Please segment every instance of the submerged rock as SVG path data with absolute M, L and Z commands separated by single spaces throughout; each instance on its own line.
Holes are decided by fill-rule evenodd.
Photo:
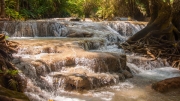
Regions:
M 157 91 L 162 93 L 170 91 L 174 89 L 180 89 L 180 77 L 173 77 L 175 78 L 170 78 L 160 81 L 156 83 L 152 84 L 152 88 Z
M 125 77 L 126 78 L 132 78 L 133 76 L 129 71 L 125 70 L 124 69 L 122 73 Z

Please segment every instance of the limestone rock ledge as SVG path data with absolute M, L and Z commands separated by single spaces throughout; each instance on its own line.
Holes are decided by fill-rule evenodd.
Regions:
M 90 51 L 91 48 L 86 48 L 82 47 L 82 44 L 78 44 L 83 42 L 87 43 L 89 41 L 82 39 L 82 40 L 74 38 L 73 39 L 49 40 L 23 40 L 15 41 L 22 43 L 18 51 L 17 57 L 13 61 L 16 67 L 24 73 L 28 78 L 32 79 L 36 79 L 37 84 L 43 88 L 55 89 L 60 88 L 67 90 L 86 90 L 98 88 L 105 86 L 109 86 L 120 82 L 128 78 L 133 77 L 130 70 L 126 64 L 126 55 L 118 53 L 107 52 L 95 51 Z M 92 39 L 96 42 L 101 42 L 101 40 L 97 39 L 98 40 Z M 48 79 L 48 76 L 53 79 L 52 81 Z M 101 46 L 101 44 L 98 44 L 97 47 Z

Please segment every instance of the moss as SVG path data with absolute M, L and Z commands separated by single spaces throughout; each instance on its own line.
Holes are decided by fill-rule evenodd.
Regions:
M 18 101 L 30 101 L 28 97 L 22 93 L 10 90 L 0 86 L 0 97 L 1 95 L 0 99 L 0 101 L 2 97 L 7 98 L 7 97 L 13 99 L 16 99 Z M 13 100 L 13 101 L 14 101 L 15 100 Z

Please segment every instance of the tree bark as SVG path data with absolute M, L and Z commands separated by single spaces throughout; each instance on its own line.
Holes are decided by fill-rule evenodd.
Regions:
M 166 2 L 164 2 L 161 0 L 150 0 L 150 4 L 151 18 L 149 22 L 145 28 L 138 32 L 127 40 L 127 42 L 131 43 L 134 42 L 138 41 L 138 40 L 143 38 L 148 35 L 149 37 L 150 32 L 157 30 L 161 31 L 161 33 L 165 33 L 163 32 L 169 33 L 168 37 L 170 34 L 171 38 L 169 37 L 168 41 L 174 41 L 176 39 L 176 40 L 180 38 L 179 35 L 180 35 L 178 29 L 179 29 L 179 25 L 180 23 L 178 22 L 180 18 L 179 19 L 180 15 L 179 12 L 175 11 L 174 11 L 172 15 L 172 8 L 170 4 Z M 158 34 L 157 32 L 157 36 L 159 36 Z M 173 17 L 173 21 L 172 19 Z M 174 37 L 175 39 L 173 39 Z
M 19 0 L 16 0 L 15 10 L 18 12 L 19 12 L 19 4 L 20 4 Z
M 1 8 L 1 10 L 0 17 L 4 18 L 5 16 L 5 0 L 0 0 Z
M 155 59 L 159 57 L 162 58 L 166 58 L 169 62 L 169 63 L 175 67 L 177 67 L 180 69 L 180 23 L 180 0 L 174 0 L 174 1 L 173 5 L 170 4 L 168 0 L 165 2 L 162 0 L 150 0 L 149 2 L 151 18 L 149 22 L 145 28 L 135 34 L 131 37 L 124 43 L 120 46 L 123 48 L 130 51 L 135 52 L 146 54 Z
M 178 30 L 179 32 L 180 30 L 180 5 L 179 7 L 180 3 L 180 0 L 174 0 L 173 5 L 173 9 L 172 13 L 173 11 L 172 17 L 173 15 L 172 22 L 174 25 Z

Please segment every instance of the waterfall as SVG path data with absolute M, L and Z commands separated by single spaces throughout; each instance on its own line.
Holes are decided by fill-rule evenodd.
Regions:
M 149 85 L 156 81 L 172 77 L 180 76 L 180 72 L 175 69 L 170 68 L 166 60 L 159 59 L 155 61 L 132 54 L 127 54 L 121 49 L 119 49 L 116 43 L 125 41 L 129 37 L 146 26 L 146 23 L 142 22 L 126 22 L 120 21 L 98 22 L 78 22 L 60 21 L 57 19 L 53 20 L 24 21 L 22 22 L 18 21 L 0 22 L 0 31 L 9 34 L 11 40 L 21 43 L 17 54 L 13 54 L 14 60 L 12 61 L 17 68 L 27 80 L 27 87 L 25 93 L 32 101 L 43 101 L 48 100 L 59 101 L 63 100 L 74 101 L 115 101 L 119 100 L 136 101 L 141 100 L 153 101 L 157 98 L 154 94 L 158 94 L 150 90 Z M 163 95 L 159 95 L 161 101 L 167 100 Z M 177 93 L 176 97 L 179 96 Z
M 120 21 L 114 21 L 110 22 L 103 22 L 105 23 L 109 26 L 114 30 L 118 32 L 121 36 L 125 37 L 125 39 L 126 39 L 131 36 L 135 34 L 137 32 L 144 28 L 146 25 L 146 23 L 140 22 L 142 23 L 138 22 L 133 22 L 133 23 L 126 21 L 128 22 Z
M 55 19 L 54 20 L 50 20 L 24 21 L 2 21 L 0 22 L 0 26 L 2 26 L 0 29 L 1 32 L 6 32 L 11 37 L 96 37 L 100 38 L 99 37 L 107 39 L 110 42 L 124 42 L 127 38 L 127 37 L 131 36 L 138 31 L 142 29 L 146 26 L 146 23 L 135 23 L 118 21 L 112 22 L 97 22 L 99 23 L 91 22 L 76 22 L 62 21 Z
M 51 21 L 12 21 L 2 22 L 1 20 L 0 26 L 2 26 L 1 31 L 4 31 L 8 33 L 10 37 L 52 37 L 56 36 L 54 37 L 59 37 L 64 35 L 68 32 L 65 30 L 67 30 L 64 25 L 59 22 Z

